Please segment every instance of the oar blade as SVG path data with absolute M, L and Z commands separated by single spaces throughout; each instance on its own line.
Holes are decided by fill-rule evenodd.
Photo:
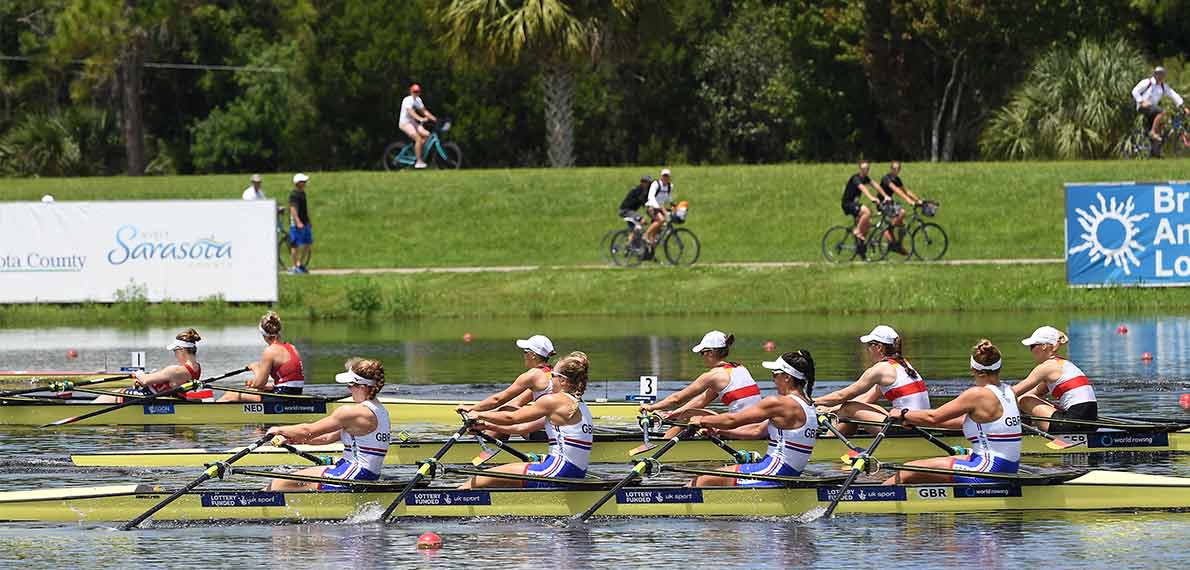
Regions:
M 651 443 L 646 443 L 648 444 L 643 444 L 632 449 L 628 452 L 628 456 L 633 456 L 645 453 L 657 447 L 657 446 Z
M 499 450 L 485 450 L 471 460 L 472 465 L 477 467 L 485 463 L 497 454 Z
M 1062 450 L 1073 446 L 1073 444 L 1064 440 L 1060 439 L 1053 439 L 1046 442 L 1046 447 L 1053 450 Z

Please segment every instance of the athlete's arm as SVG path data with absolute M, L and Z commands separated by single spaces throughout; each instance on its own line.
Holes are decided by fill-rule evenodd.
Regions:
M 691 400 L 696 396 L 705 392 L 713 386 L 717 370 L 713 370 L 704 373 L 683 389 L 668 396 L 660 401 L 653 404 L 645 404 L 641 406 L 642 410 L 648 412 L 670 410 L 683 404 Z
M 263 351 L 260 361 L 249 365 L 252 375 L 246 382 L 245 385 L 248 389 L 258 390 L 262 390 L 267 387 L 270 373 L 273 369 L 275 362 L 274 352 L 271 347 L 276 345 L 271 345 Z
M 533 405 L 522 407 L 512 411 L 473 411 L 468 413 L 469 418 L 500 426 L 511 426 L 533 422 L 547 417 L 559 409 L 564 402 L 570 401 L 568 397 L 560 393 L 556 393 L 543 396 L 535 401 Z
M 861 191 L 870 201 L 875 202 L 880 202 L 873 195 L 869 189 L 867 188 L 867 184 L 859 184 L 858 187 Z
M 1049 370 L 1050 367 L 1048 362 L 1036 366 L 1025 379 L 1013 385 L 1012 388 L 1014 393 L 1018 398 L 1044 385 L 1045 381 L 1049 378 L 1051 374 Z
M 268 433 L 282 436 L 289 442 L 303 444 L 326 444 L 335 442 L 339 439 L 341 430 L 347 429 L 349 433 L 362 434 L 370 432 L 376 428 L 377 420 L 370 410 L 360 405 L 338 407 L 332 414 L 315 422 L 284 426 L 277 426 L 269 429 Z
M 134 383 L 138 385 L 145 386 L 167 384 L 171 387 L 177 387 L 190 380 L 190 376 L 185 370 L 185 368 L 179 365 L 171 365 L 150 373 L 144 373 L 137 375 Z
M 497 408 L 513 400 L 527 391 L 531 391 L 534 387 L 534 383 L 538 374 L 545 373 L 539 369 L 533 369 L 520 374 L 510 386 L 501 391 L 486 398 L 473 406 L 469 408 L 463 408 L 463 410 L 468 412 L 475 411 L 489 411 Z
M 857 398 L 878 385 L 882 371 L 873 366 L 868 369 L 862 374 L 860 378 L 850 385 L 844 388 L 829 394 L 813 399 L 816 406 L 831 406 L 843 403 Z
M 974 410 L 978 406 L 981 396 L 980 392 L 987 392 L 976 388 L 969 388 L 958 397 L 935 409 L 909 411 L 904 417 L 906 423 L 917 425 L 924 425 L 952 429 L 961 429 L 963 417 Z M 902 416 L 902 410 L 894 409 L 889 412 L 891 417 L 899 420 Z

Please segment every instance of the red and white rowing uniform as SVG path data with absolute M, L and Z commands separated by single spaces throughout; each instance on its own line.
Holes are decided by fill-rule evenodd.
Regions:
M 756 463 L 736 465 L 733 469 L 735 473 L 795 477 L 801 474 L 810 458 L 816 441 L 819 426 L 816 409 L 799 398 L 787 395 L 802 407 L 806 420 L 802 426 L 788 429 L 777 428 L 770 420 L 768 424 L 768 445 L 765 458 Z M 778 482 L 753 480 L 741 478 L 735 480 L 737 486 L 765 487 L 782 485 Z
M 1020 413 L 1015 395 L 1010 386 L 1004 385 L 997 386 L 989 385 L 983 386 L 995 394 L 1001 405 L 1003 412 L 999 418 L 991 422 L 979 423 L 967 416 L 963 424 L 963 435 L 972 443 L 972 454 L 967 458 L 952 458 L 952 469 L 972 472 L 1013 474 L 1018 473 L 1022 438 Z M 993 480 L 955 475 L 952 480 L 957 483 L 995 482 Z
M 1072 362 L 1058 357 L 1052 359 L 1061 363 L 1062 367 L 1060 375 L 1056 382 L 1046 384 L 1050 394 L 1058 403 L 1058 408 L 1062 410 L 1068 410 L 1078 404 L 1097 401 L 1093 388 L 1084 372 Z
M 737 412 L 757 404 L 761 399 L 760 389 L 748 370 L 743 366 L 737 363 L 724 362 L 716 366 L 723 368 L 728 371 L 730 378 L 728 385 L 721 391 L 719 401 L 728 407 L 729 412 Z
M 546 388 L 542 390 L 531 390 L 532 397 L 532 401 L 536 401 L 543 396 L 554 392 L 555 387 L 553 381 L 552 368 L 548 363 L 544 363 L 537 366 L 538 369 L 544 372 L 549 382 Z
M 341 430 L 340 439 L 344 447 L 343 455 L 335 465 L 326 469 L 323 474 L 324 477 L 346 480 L 375 480 L 379 479 L 390 444 L 390 421 L 388 411 L 385 407 L 374 400 L 367 400 L 358 404 L 369 409 L 374 415 L 377 421 L 376 429 L 362 436 L 353 436 L 345 430 Z M 319 490 L 340 490 L 346 487 L 320 483 Z
M 906 408 L 912 410 L 923 410 L 930 409 L 930 405 L 928 389 L 923 379 L 906 360 L 904 367 L 894 359 L 885 359 L 887 363 L 893 366 L 895 370 L 895 380 L 891 385 L 878 387 L 886 400 L 890 402 L 891 408 Z
M 279 343 L 288 353 L 289 359 L 284 363 L 270 371 L 270 376 L 273 380 L 274 391 L 293 394 L 301 394 L 304 387 L 304 370 L 302 362 L 294 347 L 291 343 Z

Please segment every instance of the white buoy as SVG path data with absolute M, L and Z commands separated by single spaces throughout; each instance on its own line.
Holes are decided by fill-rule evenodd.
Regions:
M 46 203 L 52 203 L 54 202 L 54 198 L 52 195 L 46 194 L 41 198 L 41 202 Z

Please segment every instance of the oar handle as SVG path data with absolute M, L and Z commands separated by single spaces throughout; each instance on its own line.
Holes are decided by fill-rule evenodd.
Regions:
M 889 415 L 885 420 L 881 429 L 875 436 L 869 447 L 861 452 L 856 460 L 851 463 L 851 472 L 840 488 L 838 493 L 828 506 L 823 517 L 830 518 L 851 485 L 861 472 L 884 437 L 893 424 L 895 419 Z

